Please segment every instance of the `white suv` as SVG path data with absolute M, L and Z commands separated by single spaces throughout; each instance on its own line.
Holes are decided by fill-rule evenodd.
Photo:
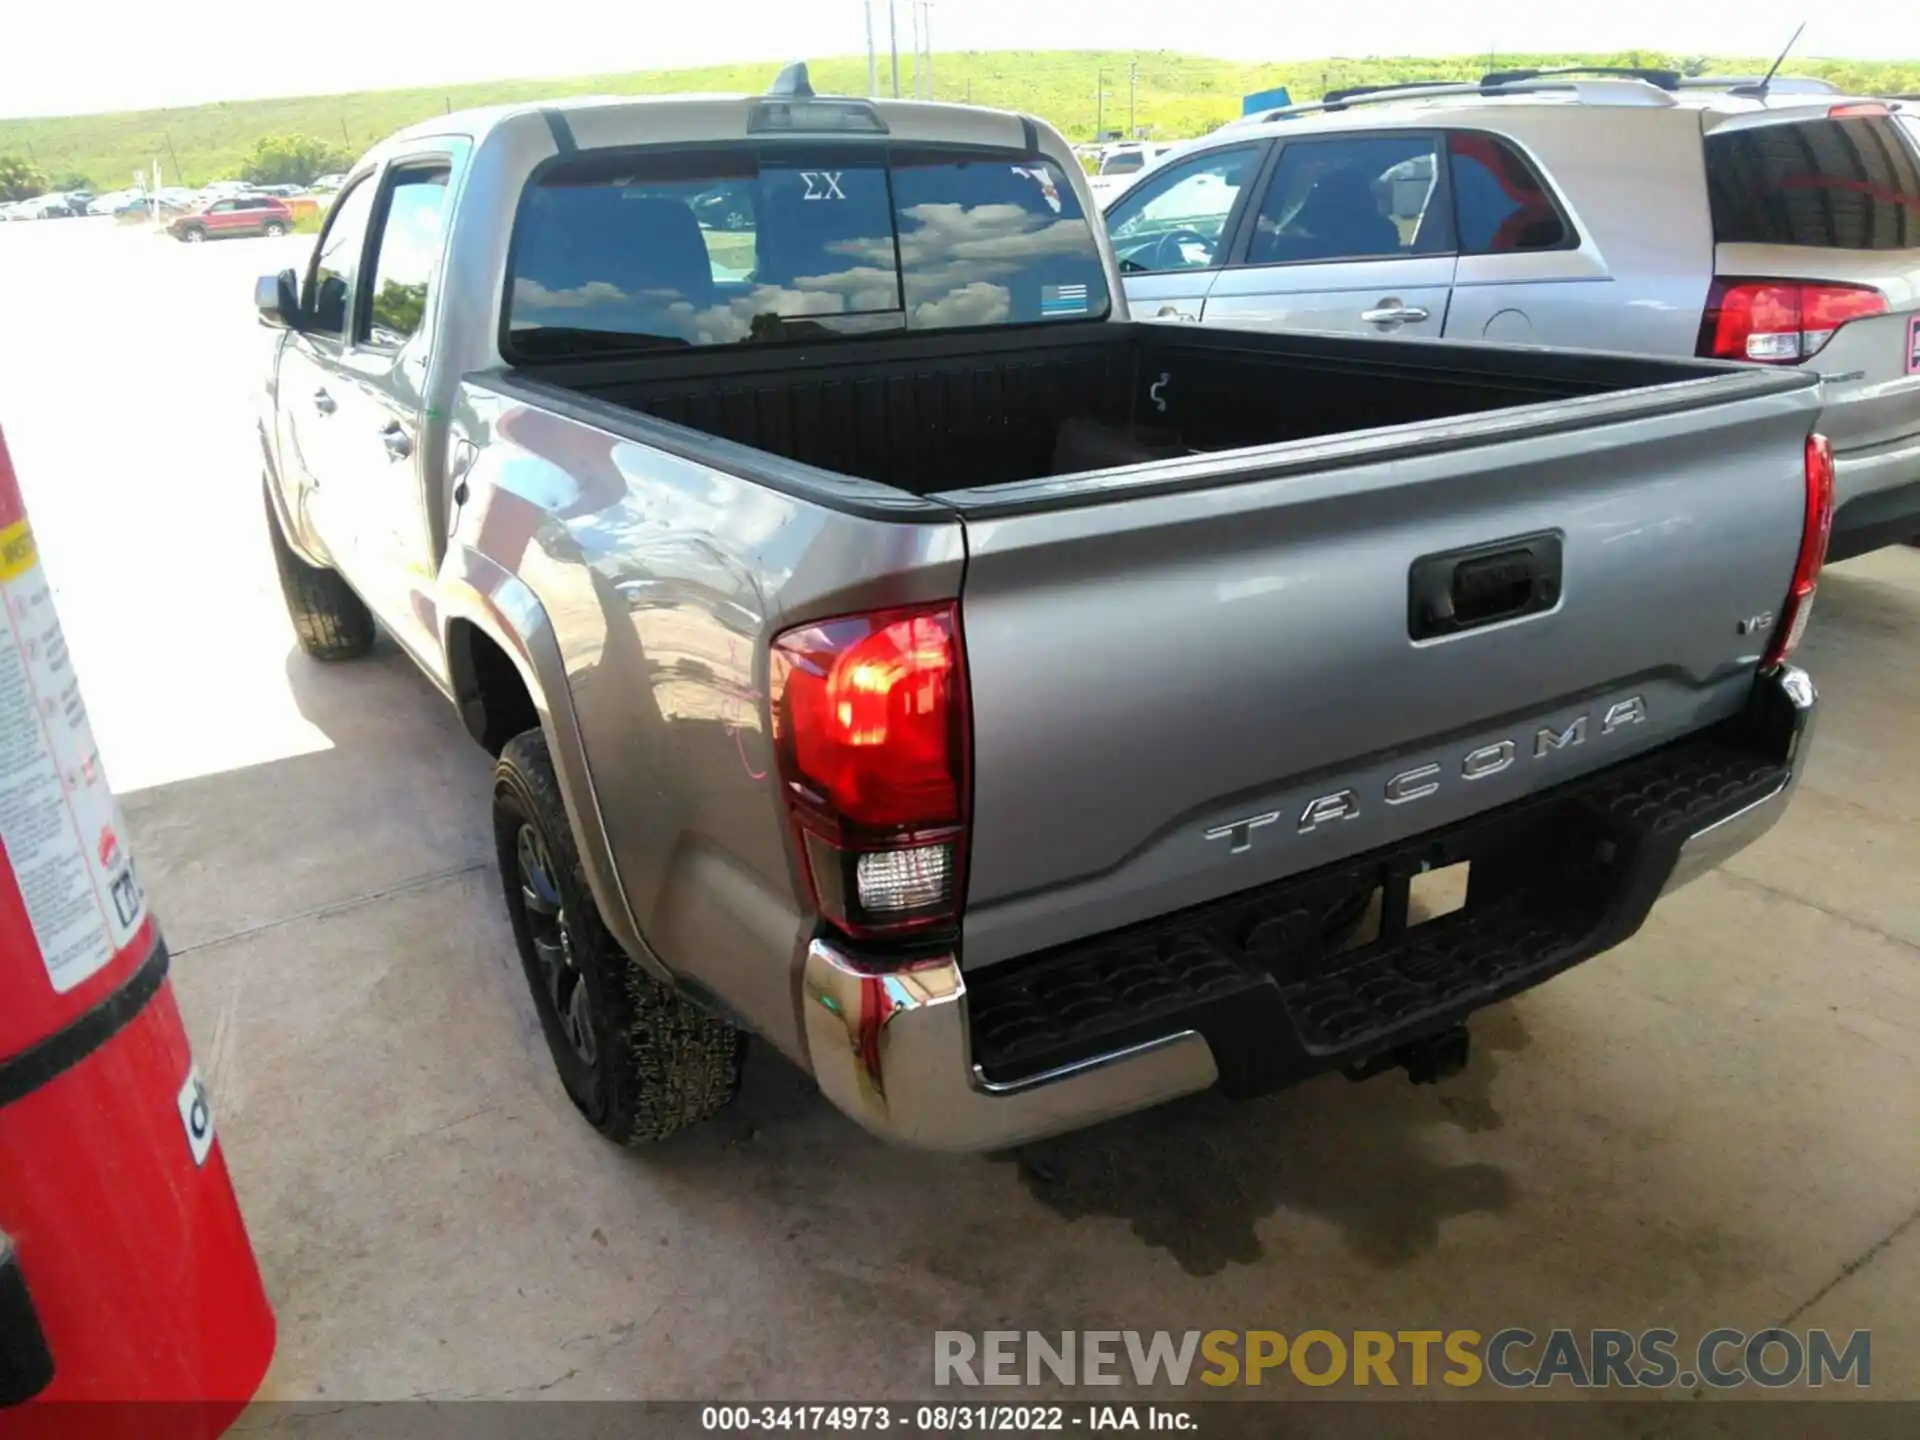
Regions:
M 1192 143 L 1114 200 L 1105 215 L 1136 318 L 1710 356 L 1813 367 L 1826 377 L 1828 404 L 1821 426 L 1837 450 L 1836 560 L 1920 533 L 1920 104 L 1844 97 L 1817 80 L 1685 80 L 1667 71 L 1506 72 L 1472 84 L 1426 84 L 1333 93 L 1324 101 L 1247 117 Z

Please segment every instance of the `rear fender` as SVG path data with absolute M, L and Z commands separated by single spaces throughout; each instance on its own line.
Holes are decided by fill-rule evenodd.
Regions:
M 453 657 L 463 650 L 454 644 L 456 627 L 466 623 L 499 647 L 512 661 L 538 713 L 590 887 L 607 928 L 630 956 L 663 983 L 674 984 L 673 977 L 642 937 L 615 865 L 553 627 L 541 602 L 527 584 L 491 558 L 464 545 L 452 545 L 442 565 L 439 591 L 443 645 L 455 672 L 452 677 L 457 696 L 464 680 Z

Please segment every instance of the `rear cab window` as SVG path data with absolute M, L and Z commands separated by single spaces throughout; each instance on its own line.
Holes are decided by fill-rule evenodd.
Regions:
M 1095 234 L 1065 177 L 1047 160 L 998 153 L 868 145 L 837 148 L 826 144 L 733 145 L 693 152 L 600 152 L 574 157 L 535 176 L 523 198 L 510 254 L 503 354 L 515 362 L 663 346 L 720 346 L 776 342 L 834 334 L 1031 324 L 1106 317 L 1110 304 Z
M 1704 150 L 1715 243 L 1807 247 L 1868 251 L 1920 248 L 1920 154 L 1892 116 L 1852 116 L 1780 123 L 1709 134 Z

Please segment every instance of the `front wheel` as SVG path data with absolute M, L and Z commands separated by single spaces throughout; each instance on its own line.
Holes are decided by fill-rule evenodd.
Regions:
M 662 1139 L 714 1114 L 731 1100 L 739 1087 L 746 1042 L 742 1032 L 677 995 L 637 966 L 607 931 L 588 888 L 543 731 L 521 733 L 504 747 L 495 769 L 493 818 L 497 861 L 515 940 L 552 1058 L 568 1096 L 587 1121 L 610 1140 L 629 1145 Z
M 279 238 L 288 233 L 288 227 L 281 221 L 271 221 L 266 223 L 263 233 L 269 238 Z
M 293 551 L 282 532 L 277 512 L 263 485 L 267 524 L 285 606 L 302 650 L 310 657 L 328 662 L 353 658 L 368 652 L 375 638 L 375 622 L 367 606 L 336 571 L 310 565 Z

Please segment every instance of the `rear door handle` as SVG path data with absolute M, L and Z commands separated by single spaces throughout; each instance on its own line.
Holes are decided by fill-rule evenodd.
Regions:
M 1364 322 L 1380 324 L 1420 322 L 1430 318 L 1430 311 L 1424 307 L 1404 305 L 1395 300 L 1383 300 L 1374 308 L 1362 312 L 1360 317 Z
M 399 461 L 410 457 L 413 452 L 413 442 L 398 424 L 394 422 L 381 431 L 382 441 L 391 460 Z
M 320 415 L 332 415 L 337 409 L 337 404 L 327 391 L 323 388 L 319 388 L 314 392 L 313 399 L 314 408 Z

